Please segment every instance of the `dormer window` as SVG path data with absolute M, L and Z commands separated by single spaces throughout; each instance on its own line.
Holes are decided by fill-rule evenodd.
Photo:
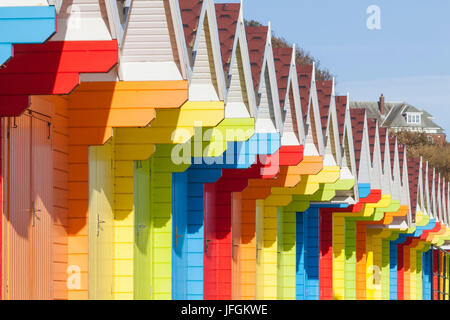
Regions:
M 420 124 L 421 122 L 421 114 L 419 113 L 412 113 L 408 112 L 407 114 L 406 112 L 406 119 L 408 124 Z

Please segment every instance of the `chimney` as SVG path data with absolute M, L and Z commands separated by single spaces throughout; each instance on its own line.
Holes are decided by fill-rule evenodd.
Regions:
M 379 102 L 379 107 L 381 115 L 384 115 L 385 113 L 385 98 L 383 94 L 381 94 Z

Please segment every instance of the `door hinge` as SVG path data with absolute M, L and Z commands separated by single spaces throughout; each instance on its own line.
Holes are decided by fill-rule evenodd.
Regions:
M 51 124 L 52 123 L 48 122 L 48 139 L 51 139 Z

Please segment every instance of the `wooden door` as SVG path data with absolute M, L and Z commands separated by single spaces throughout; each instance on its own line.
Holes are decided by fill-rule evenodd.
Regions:
M 148 300 L 152 299 L 152 250 L 151 233 L 152 229 L 150 211 L 150 198 L 151 194 L 150 190 L 151 176 L 151 160 L 144 161 L 135 161 L 134 172 L 134 195 L 135 217 L 135 234 L 134 257 L 134 298 L 138 300 Z
M 172 207 L 173 223 L 172 258 L 172 296 L 174 300 L 187 300 L 188 298 L 187 292 L 188 264 L 187 248 L 188 246 L 187 232 L 188 194 L 188 175 L 187 171 L 182 173 L 174 173 L 172 176 L 172 199 L 173 203 Z
M 211 183 L 204 184 L 204 242 L 204 300 L 216 300 L 218 295 L 217 278 L 217 261 L 218 255 L 216 233 L 216 224 L 217 218 L 215 209 L 216 205 L 215 192 L 215 185 Z
M 32 284 L 32 299 L 52 299 L 52 280 L 53 245 L 52 241 L 53 237 L 53 219 L 52 215 L 53 207 L 53 172 L 50 127 L 50 122 L 46 119 L 39 117 L 32 117 L 32 143 L 31 147 L 32 163 L 32 206 L 31 227 L 32 236 L 31 240 Z
M 7 204 L 5 210 L 7 223 L 6 232 L 7 242 L 5 246 L 7 264 L 6 271 L 6 298 L 11 299 L 52 299 L 52 272 L 53 258 L 52 254 L 53 224 L 52 212 L 53 206 L 52 194 L 53 190 L 53 167 L 51 143 L 51 119 L 43 115 L 28 111 L 20 117 L 8 119 L 7 128 L 7 146 L 8 158 L 6 164 L 7 179 L 6 194 Z
M 9 151 L 8 172 L 8 189 L 7 218 L 8 222 L 7 235 L 7 262 L 6 289 L 7 298 L 12 300 L 23 299 L 31 299 L 31 294 L 30 289 L 31 285 L 29 273 L 31 269 L 30 248 L 30 227 L 32 202 L 31 177 L 31 131 L 32 117 L 28 114 L 9 120 L 8 127 L 8 147 Z
M 114 214 L 113 207 L 114 183 L 113 160 L 113 143 L 110 141 L 103 146 L 93 146 L 89 148 L 89 299 L 99 300 L 112 299 L 113 295 L 113 232 Z
M 241 193 L 233 193 L 232 196 L 232 262 L 232 300 L 242 300 L 241 281 L 241 242 L 242 234 L 241 230 L 242 226 L 242 212 L 241 214 L 242 202 Z

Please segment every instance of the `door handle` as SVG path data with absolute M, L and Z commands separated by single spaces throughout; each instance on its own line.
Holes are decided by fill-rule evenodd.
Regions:
M 103 224 L 107 222 L 105 221 L 100 219 L 100 217 L 98 213 L 97 216 L 97 237 L 99 237 L 100 233 L 100 224 Z
M 208 251 L 208 245 L 210 241 L 211 243 L 211 240 L 209 240 L 205 239 L 205 253 L 209 252 Z
M 41 212 L 41 210 L 36 210 L 36 205 L 34 200 L 32 203 L 32 211 L 31 209 L 32 215 L 32 224 L 33 228 L 35 226 L 36 214 L 37 212 Z
M 232 257 L 235 258 L 235 248 L 240 246 L 238 245 L 240 244 L 237 244 L 233 242 L 232 243 Z
M 146 228 L 146 225 L 144 225 L 138 224 L 137 227 L 137 235 L 139 238 L 140 234 L 141 229 Z
M 177 247 L 178 242 L 178 238 L 181 238 L 182 236 L 183 235 L 178 235 L 177 228 L 176 226 L 175 229 L 175 247 Z
M 256 248 L 256 258 L 257 262 L 261 262 L 259 261 L 260 257 L 260 251 L 262 251 L 262 248 Z

